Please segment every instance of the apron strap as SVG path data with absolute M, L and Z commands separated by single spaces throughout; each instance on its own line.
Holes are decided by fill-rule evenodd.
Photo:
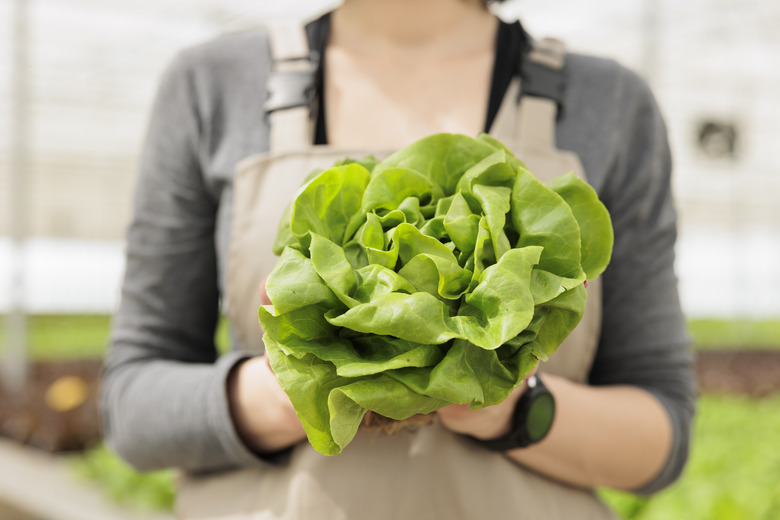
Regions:
M 563 97 L 565 85 L 564 67 L 565 55 L 565 46 L 560 40 L 545 38 L 534 43 L 522 65 L 522 82 L 520 88 L 518 127 L 518 133 L 521 139 L 526 141 L 528 147 L 556 148 L 555 139 L 555 123 L 563 110 Z
M 270 126 L 270 153 L 277 154 L 307 148 L 311 145 L 313 125 L 310 110 L 314 94 L 315 76 L 318 58 L 310 53 L 304 28 L 298 24 L 274 24 L 268 28 L 269 40 L 273 62 L 271 71 L 266 82 L 267 97 L 265 107 Z
M 559 119 L 563 110 L 566 79 L 564 71 L 565 57 L 565 46 L 561 40 L 547 38 L 533 42 L 530 50 L 521 63 L 521 75 L 523 79 L 521 96 L 539 97 L 555 101 L 558 107 L 558 115 Z
M 564 109 L 565 75 L 564 71 L 565 53 L 564 44 L 558 40 L 547 38 L 533 42 L 532 48 L 523 58 L 520 77 L 516 76 L 512 79 L 490 133 L 506 143 L 516 143 L 522 150 L 556 150 L 555 124 Z

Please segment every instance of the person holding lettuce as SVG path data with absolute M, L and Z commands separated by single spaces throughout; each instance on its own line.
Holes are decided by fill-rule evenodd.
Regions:
M 133 222 L 128 234 L 127 271 L 103 379 L 102 410 L 107 443 L 138 470 L 175 467 L 184 471 L 177 509 L 183 518 L 421 518 L 614 518 L 591 490 L 603 485 L 651 495 L 677 479 L 687 457 L 695 394 L 691 358 L 673 270 L 676 218 L 670 194 L 670 158 L 663 120 L 646 84 L 636 75 L 608 60 L 563 53 L 554 43 L 534 42 L 519 24 L 499 21 L 480 0 L 383 1 L 350 0 L 301 29 L 277 27 L 229 35 L 180 53 L 165 73 L 152 115 L 143 154 Z M 311 168 L 325 168 L 339 158 L 386 154 L 439 131 L 473 135 L 484 131 L 497 138 L 545 181 L 572 170 L 590 183 L 611 214 L 615 242 L 610 265 L 598 280 L 589 280 L 587 308 L 579 326 L 547 363 L 499 404 L 476 410 L 456 404 L 436 410 L 433 424 L 385 437 L 360 432 L 342 454 L 326 458 L 312 449 L 287 394 L 280 387 L 265 355 L 257 318 L 261 284 L 277 260 L 269 253 L 282 212 Z M 516 435 L 531 419 L 522 412 L 541 381 L 555 400 L 555 414 L 540 440 Z M 235 349 L 218 357 L 214 342 L 220 302 L 228 308 Z

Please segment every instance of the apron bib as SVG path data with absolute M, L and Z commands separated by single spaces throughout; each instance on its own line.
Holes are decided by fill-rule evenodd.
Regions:
M 512 519 L 615 519 L 614 514 L 590 491 L 572 488 L 528 471 L 501 454 L 486 450 L 434 423 L 428 426 L 405 430 L 390 436 L 361 430 L 340 455 L 326 458 L 304 443 L 294 447 L 289 461 L 285 465 L 243 469 L 216 476 L 182 476 L 176 505 L 178 518 L 212 520 L 325 520 Z M 278 259 L 270 252 L 280 217 L 308 173 L 315 168 L 326 168 L 339 158 L 372 155 L 385 158 L 390 152 L 340 149 L 311 145 L 311 120 L 308 106 L 271 111 L 271 152 L 247 158 L 238 165 L 234 186 L 234 203 L 230 243 L 227 288 L 228 314 L 242 349 L 258 352 L 263 351 L 262 334 L 257 315 L 260 282 L 269 274 Z M 555 149 L 556 102 L 545 99 L 519 95 L 520 82 L 514 78 L 490 133 L 509 147 L 543 183 L 570 171 L 585 178 L 578 156 Z M 587 309 L 579 325 L 540 370 L 585 383 L 598 341 L 601 318 L 600 280 L 589 281 Z M 286 67 L 303 67 L 303 60 L 290 59 L 309 54 L 302 28 L 292 30 L 270 31 L 275 64 Z M 561 68 L 561 52 L 554 66 Z

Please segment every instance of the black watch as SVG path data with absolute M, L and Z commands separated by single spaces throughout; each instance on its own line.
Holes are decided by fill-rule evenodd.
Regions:
M 525 447 L 541 441 L 547 434 L 551 428 L 555 414 L 555 401 L 553 395 L 543 383 L 539 376 L 535 375 L 527 379 L 527 388 L 517 402 L 511 421 L 510 431 L 505 435 L 492 439 L 479 439 L 471 437 L 477 443 L 490 450 L 503 452 L 511 449 Z

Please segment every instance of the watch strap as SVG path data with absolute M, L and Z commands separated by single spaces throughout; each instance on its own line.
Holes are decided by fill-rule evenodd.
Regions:
M 549 430 L 549 425 L 544 432 L 541 437 L 534 439 L 529 433 L 527 421 L 530 409 L 535 400 L 542 398 L 549 399 L 554 413 L 554 400 L 551 394 L 538 375 L 533 375 L 526 380 L 527 387 L 516 403 L 511 420 L 510 431 L 503 435 L 492 439 L 481 439 L 471 436 L 467 436 L 480 445 L 488 450 L 502 452 L 518 448 L 522 448 L 541 441 Z

